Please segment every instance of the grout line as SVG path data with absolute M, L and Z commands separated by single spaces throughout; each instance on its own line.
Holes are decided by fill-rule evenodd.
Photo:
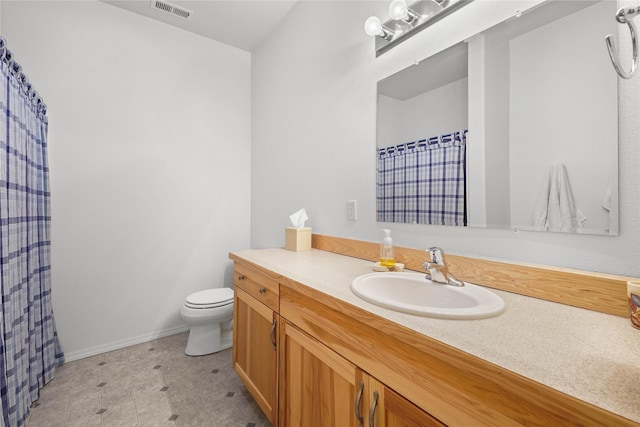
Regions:
M 69 413 L 69 409 L 71 402 L 71 398 L 70 393 L 72 392 L 75 380 L 76 370 L 77 364 L 74 362 L 70 362 L 72 363 L 71 382 L 71 386 L 69 390 L 67 392 L 67 398 L 65 412 L 63 420 L 63 425 L 67 425 L 67 418 Z
M 104 387 L 102 387 L 100 393 L 100 406 L 99 410 L 104 409 L 103 402 L 105 390 Z M 103 370 L 105 365 L 106 367 L 106 364 L 101 364 L 99 370 L 100 368 L 100 383 L 101 383 L 105 382 L 103 376 Z M 100 423 L 101 427 L 104 427 L 104 424 L 103 419 L 104 413 L 100 413 Z M 103 360 L 100 362 L 104 362 L 104 354 L 102 357 Z
M 138 393 L 136 392 L 136 388 L 134 383 L 133 382 L 133 376 L 131 371 L 130 360 L 131 356 L 128 352 L 127 355 L 127 368 L 129 372 L 129 374 L 131 378 L 132 389 L 133 399 L 135 410 L 135 414 L 136 422 L 138 426 L 142 424 L 141 423 L 138 414 L 139 414 L 138 409 L 139 404 L 137 400 Z
M 167 394 L 165 391 L 164 396 L 171 413 L 171 416 L 175 415 L 174 408 L 172 407 L 170 399 L 169 399 Z M 160 370 L 159 372 L 158 372 L 161 378 L 163 387 L 168 387 L 168 385 L 166 384 L 164 376 Z M 175 426 L 175 420 L 171 421 Z M 165 363 L 164 359 L 162 362 Z

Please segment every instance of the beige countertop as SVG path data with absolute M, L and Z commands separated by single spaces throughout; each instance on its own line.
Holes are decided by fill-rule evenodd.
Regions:
M 640 331 L 633 328 L 628 319 L 502 291 L 491 289 L 503 298 L 507 307 L 505 312 L 493 318 L 474 320 L 450 320 L 422 317 L 393 311 L 367 302 L 355 296 L 349 288 L 354 277 L 372 272 L 372 262 L 318 250 L 295 252 L 275 248 L 233 252 L 235 255 L 336 298 L 516 373 L 577 398 L 640 423 Z

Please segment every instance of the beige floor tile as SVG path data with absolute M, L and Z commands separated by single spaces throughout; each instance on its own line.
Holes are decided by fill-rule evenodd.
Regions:
M 67 394 L 68 394 L 70 401 L 75 401 L 80 400 L 84 398 L 89 395 L 97 394 L 99 395 L 101 390 L 99 381 L 93 381 L 73 386 Z
M 135 402 L 138 412 L 142 411 L 149 407 L 155 408 L 159 406 L 164 406 L 168 407 L 168 400 L 165 392 L 159 389 L 152 391 L 135 391 L 134 394 Z
M 227 415 L 236 406 L 232 399 L 221 392 L 214 396 L 209 397 L 211 398 L 202 399 L 204 408 L 209 414 L 212 419 L 217 419 Z
M 45 411 L 52 412 L 65 412 L 68 408 L 69 399 L 68 395 L 61 394 L 58 398 L 46 400 L 39 399 L 33 403 L 31 409 L 31 413 L 36 412 L 41 412 Z
M 254 400 L 250 398 L 240 398 L 235 401 L 236 405 L 240 410 L 242 412 L 246 413 L 249 419 L 250 419 L 257 423 L 258 421 L 269 423 L 266 417 L 258 405 Z
M 191 396 L 178 396 L 180 397 L 170 398 L 169 401 L 173 415 L 177 416 L 176 425 L 182 426 L 189 425 L 199 426 L 204 425 L 204 426 L 212 424 L 211 417 L 204 407 L 202 401 L 198 398 Z
M 164 426 L 197 427 L 245 427 L 254 423 L 256 427 L 271 427 L 233 370 L 231 361 L 232 353 L 230 349 L 213 355 L 191 357 L 184 354 L 188 333 L 177 335 L 68 363 L 57 369 L 55 378 L 41 390 L 40 397 L 32 409 L 26 427 L 100 426 L 105 427 L 160 427 Z
M 165 392 L 167 398 L 170 403 L 176 402 L 180 402 L 184 401 L 189 402 L 196 401 L 201 402 L 200 396 L 195 392 L 193 384 L 189 382 L 190 383 L 185 383 L 167 384 L 166 386 L 167 388 Z
M 62 403 L 66 407 L 68 402 L 71 391 L 71 379 L 69 378 L 63 383 L 58 382 L 54 384 L 51 382 L 45 387 L 41 390 L 37 402 L 40 405 L 47 405 L 53 403 Z
M 68 416 L 65 422 L 64 427 L 102 427 L 102 420 L 101 415 L 97 414 L 93 414 L 93 415 L 82 417 L 77 418 Z
M 116 350 L 108 352 L 103 354 L 105 363 L 106 362 L 115 361 L 127 361 L 130 351 L 131 351 L 129 346 L 125 348 Z
M 38 427 L 63 426 L 66 417 L 67 407 L 66 405 L 43 405 L 31 409 L 29 417 L 26 424 L 31 427 Z
M 40 419 L 28 420 L 26 425 L 30 427 L 64 427 L 64 416 L 61 420 L 47 419 Z
M 69 363 L 64 363 L 63 365 L 56 368 L 55 373 L 55 378 L 61 378 L 69 376 L 70 378 L 73 374 L 73 373 L 75 366 L 75 362 L 67 362 Z
M 99 388 L 94 388 L 96 389 L 83 395 L 75 396 L 70 398 L 67 411 L 67 419 L 82 419 L 93 416 L 102 408 L 101 401 L 101 392 Z
M 135 402 L 132 398 L 131 400 L 123 400 L 117 403 L 106 405 L 108 408 L 102 415 L 102 427 L 133 427 L 138 426 L 138 420 Z
M 148 420 L 144 419 L 146 420 L 140 420 L 138 425 L 141 427 L 175 427 L 176 425 L 174 421 L 161 420 L 157 419 L 152 419 Z
M 103 395 L 106 393 L 116 393 L 120 391 L 125 392 L 131 392 L 135 389 L 134 384 L 134 379 L 130 376 L 124 376 L 122 377 L 110 379 L 103 381 L 105 386 L 101 387 Z
M 189 373 L 188 370 L 182 367 L 178 367 L 172 368 L 163 366 L 160 370 L 165 385 L 191 385 L 193 381 L 192 382 L 192 377 Z
M 179 416 L 175 421 L 176 426 L 181 427 L 215 427 L 213 420 L 209 416 L 206 412 L 192 412 L 185 415 Z
M 95 389 L 101 383 L 100 372 L 99 368 L 94 371 L 80 370 L 76 370 L 72 379 L 71 388 L 70 386 L 69 394 L 73 396 L 83 395 L 90 392 Z
M 102 354 L 97 355 L 78 360 L 75 361 L 75 369 L 78 370 L 92 369 L 96 366 L 99 366 L 100 363 L 104 361 L 104 355 Z
M 171 426 L 175 426 L 175 422 L 170 419 L 173 415 L 167 401 L 163 403 L 159 403 L 155 405 L 143 407 L 137 406 L 137 413 L 138 421 L 141 426 L 159 426 L 164 425 Z
M 214 425 L 216 427 L 235 427 L 246 426 L 250 422 L 252 422 L 248 415 L 239 410 L 235 405 L 233 405 L 220 412 L 213 417 Z
M 128 402 L 135 407 L 135 396 L 133 388 L 123 389 L 103 390 L 102 395 L 101 402 L 102 408 L 110 408 L 114 406 L 122 405 L 123 403 Z
M 131 376 L 130 366 L 127 360 L 113 360 L 111 361 L 107 361 L 101 368 L 100 373 L 101 377 L 101 381 L 106 382 L 114 379 Z

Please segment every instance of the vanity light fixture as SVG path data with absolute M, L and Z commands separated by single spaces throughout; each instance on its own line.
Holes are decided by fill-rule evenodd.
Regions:
M 396 20 L 401 20 L 405 22 L 410 25 L 416 24 L 419 17 L 413 10 L 409 9 L 408 5 L 406 0 L 393 0 L 389 7 L 389 14 L 391 19 Z
M 382 38 L 386 40 L 390 40 L 393 38 L 393 34 L 391 30 L 383 26 L 382 22 L 379 18 L 375 16 L 371 16 L 366 20 L 365 25 L 365 31 L 368 35 L 373 36 L 377 36 Z
M 389 7 L 389 19 L 384 23 L 376 16 L 369 17 L 365 23 L 365 32 L 369 35 L 375 37 L 376 57 L 399 43 L 472 1 L 473 0 L 417 0 L 409 5 L 406 0 L 393 0 Z

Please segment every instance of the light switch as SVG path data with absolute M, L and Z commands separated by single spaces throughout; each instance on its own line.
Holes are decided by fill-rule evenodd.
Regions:
M 357 205 L 356 200 L 348 200 L 347 203 L 347 219 L 350 221 L 356 221 L 357 219 Z

